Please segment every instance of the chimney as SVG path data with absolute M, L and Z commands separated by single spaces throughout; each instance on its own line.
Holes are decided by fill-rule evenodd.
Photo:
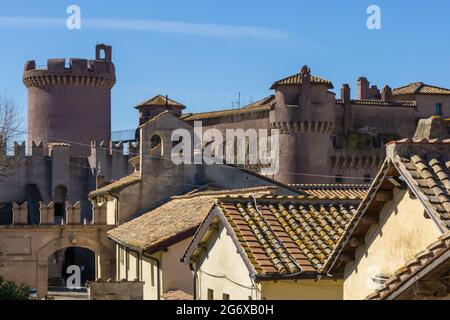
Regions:
M 376 85 L 372 85 L 374 86 L 371 86 L 370 93 L 370 99 L 374 99 L 378 100 L 382 97 L 381 96 L 380 92 L 377 86 Z
M 345 103 L 349 103 L 351 99 L 351 90 L 349 84 L 343 84 L 341 88 L 341 99 L 345 105 Z
M 103 175 L 102 176 L 101 174 L 96 176 L 96 189 L 98 189 L 103 187 L 107 185 L 107 184 Z
M 359 79 L 358 77 L 357 88 L 358 86 L 357 98 L 361 100 L 362 99 L 369 99 L 370 95 L 370 90 L 369 88 L 370 84 L 366 77 L 360 77 Z
M 393 100 L 392 89 L 387 85 L 383 87 L 381 95 L 383 101 L 389 102 Z
M 300 72 L 300 76 L 302 81 L 302 85 L 304 83 L 310 83 L 311 79 L 311 72 L 310 68 L 306 65 L 305 65 L 301 68 Z

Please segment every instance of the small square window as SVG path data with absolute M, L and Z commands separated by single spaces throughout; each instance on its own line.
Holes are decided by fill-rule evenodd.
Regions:
M 335 183 L 343 183 L 343 180 L 342 175 L 336 175 L 335 179 Z
M 210 300 L 214 300 L 214 291 L 212 289 L 208 289 L 207 292 L 207 299 Z
M 230 295 L 225 293 L 223 293 L 222 301 L 223 300 L 230 300 Z
M 435 115 L 440 116 L 442 115 L 442 103 L 436 103 L 435 110 Z
M 366 174 L 365 176 L 364 174 L 364 183 L 371 183 L 372 179 L 371 180 L 371 176 L 370 174 Z

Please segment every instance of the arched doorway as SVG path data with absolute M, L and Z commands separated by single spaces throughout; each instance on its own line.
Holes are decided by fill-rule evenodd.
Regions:
M 46 296 L 48 292 L 49 262 L 50 257 L 53 257 L 55 252 L 73 250 L 73 248 L 83 248 L 95 253 L 95 274 L 93 278 L 113 278 L 114 274 L 114 258 L 113 254 L 110 250 L 94 240 L 84 237 L 78 237 L 72 234 L 72 236 L 55 239 L 46 245 L 38 251 L 37 262 L 36 282 L 37 286 L 37 294 L 38 298 L 42 298 Z
M 73 285 L 75 277 L 77 277 L 77 287 L 84 288 L 87 281 L 91 281 L 95 280 L 95 253 L 89 249 L 78 247 L 71 247 L 69 248 L 61 249 L 50 255 L 48 259 L 48 285 L 49 291 L 62 291 L 72 285 Z

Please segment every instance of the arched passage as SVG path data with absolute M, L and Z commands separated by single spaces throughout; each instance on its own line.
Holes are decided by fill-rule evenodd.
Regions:
M 112 252 L 107 248 L 96 241 L 85 237 L 80 237 L 72 234 L 71 236 L 59 238 L 48 243 L 38 251 L 37 256 L 36 276 L 37 294 L 38 298 L 46 297 L 48 290 L 48 260 L 49 256 L 58 251 L 67 248 L 78 247 L 88 249 L 96 254 L 96 273 L 97 277 L 108 278 L 112 278 L 114 271 L 114 264 Z

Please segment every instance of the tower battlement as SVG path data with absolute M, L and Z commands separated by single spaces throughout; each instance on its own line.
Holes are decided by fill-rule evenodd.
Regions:
M 35 61 L 29 61 L 24 65 L 23 82 L 28 91 L 28 145 L 32 147 L 32 141 L 44 141 L 44 154 L 47 153 L 47 145 L 52 142 L 69 141 L 73 144 L 71 150 L 73 156 L 89 156 L 89 141 L 94 140 L 110 140 L 111 130 L 111 90 L 116 82 L 115 66 L 112 61 L 112 47 L 100 43 L 95 49 L 95 60 L 73 58 L 67 59 L 48 59 L 46 68 L 38 68 Z
M 46 68 L 37 68 L 34 60 L 26 62 L 24 69 L 23 80 L 24 85 L 28 88 L 32 87 L 50 85 L 87 85 L 101 87 L 112 88 L 115 84 L 116 80 L 114 64 L 110 61 L 106 60 L 93 60 L 73 58 L 68 59 L 68 65 L 65 58 L 59 59 L 48 59 Z

